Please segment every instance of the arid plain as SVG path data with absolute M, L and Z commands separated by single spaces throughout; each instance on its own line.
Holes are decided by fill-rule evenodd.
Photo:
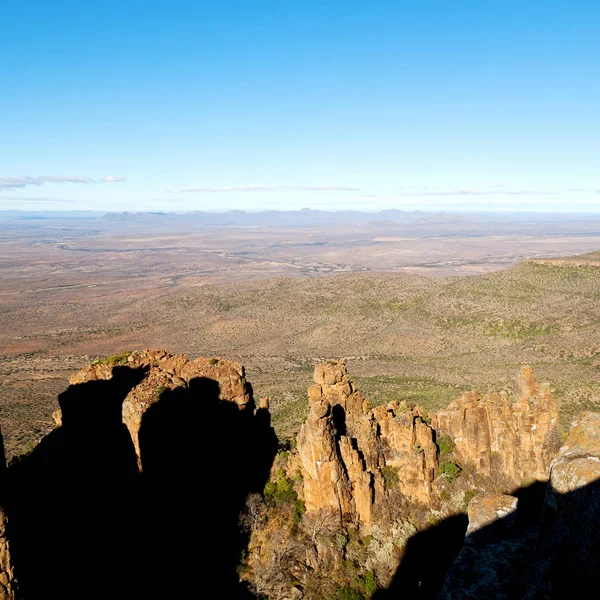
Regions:
M 600 217 L 520 215 L 450 215 L 389 211 L 378 213 L 267 213 L 227 213 L 223 215 L 103 214 L 54 214 L 0 213 L 0 414 L 8 457 L 24 452 L 53 426 L 51 415 L 70 374 L 97 357 L 148 347 L 163 347 L 172 352 L 225 357 L 243 362 L 257 397 L 270 396 L 275 428 L 280 438 L 294 434 L 303 419 L 313 364 L 323 359 L 344 358 L 360 389 L 375 403 L 403 397 L 434 409 L 448 403 L 464 389 L 498 389 L 510 385 L 520 363 L 533 363 L 539 378 L 553 384 L 565 421 L 574 412 L 600 404 L 600 256 Z M 562 261 L 560 257 L 587 255 Z

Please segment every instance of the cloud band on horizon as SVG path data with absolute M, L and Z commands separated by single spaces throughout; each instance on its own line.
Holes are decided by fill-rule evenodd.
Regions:
M 81 183 L 85 184 L 92 183 L 97 183 L 94 179 L 86 177 L 46 175 L 34 177 L 26 176 L 0 177 L 0 189 L 4 189 L 11 190 L 23 188 L 29 186 L 39 186 L 48 183 Z M 114 175 L 107 175 L 100 178 L 100 183 L 110 183 L 127 181 L 126 178 Z
M 359 188 L 339 186 L 318 185 L 314 186 L 310 185 L 292 186 L 260 185 L 253 185 L 212 187 L 202 188 L 185 188 L 180 191 L 185 193 L 228 192 L 250 192 L 273 191 L 360 191 Z

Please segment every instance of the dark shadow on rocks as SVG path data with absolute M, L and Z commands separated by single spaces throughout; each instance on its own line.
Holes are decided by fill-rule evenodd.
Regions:
M 128 392 L 143 379 L 144 370 L 118 366 L 110 380 L 94 381 L 71 386 L 59 396 L 63 425 L 46 436 L 31 454 L 10 467 L 6 476 L 6 502 L 13 560 L 22 598 L 27 600 L 122 597 L 127 593 L 128 556 L 133 549 L 128 542 L 127 529 L 129 520 L 128 503 L 134 492 L 138 476 L 134 448 L 127 430 L 121 420 L 121 406 Z
M 341 436 L 347 436 L 346 418 L 346 414 L 344 408 L 339 404 L 335 404 L 332 408 L 332 419 L 333 423 L 336 433 L 336 439 L 339 440 Z
M 440 523 L 414 535 L 407 544 L 402 561 L 388 589 L 377 592 L 374 597 L 377 600 L 385 600 L 398 598 L 416 600 L 433 599 L 442 586 L 446 575 L 463 544 L 464 538 L 468 523 L 467 515 L 459 515 L 444 520 Z
M 374 600 L 422 600 L 426 599 L 453 600 L 489 600 L 500 598 L 507 600 L 563 600 L 589 596 L 588 590 L 598 590 L 600 582 L 600 480 L 565 494 L 552 493 L 544 482 L 518 489 L 514 494 L 519 500 L 516 512 L 478 530 L 465 539 L 467 520 L 466 515 L 452 517 L 412 537 L 408 542 L 403 559 L 389 588 L 374 594 Z
M 165 391 L 143 414 L 139 436 L 143 471 L 140 475 L 132 439 L 122 421 L 122 405 L 126 395 L 145 377 L 145 370 L 117 367 L 111 379 L 70 386 L 59 398 L 63 425 L 47 435 L 31 454 L 11 466 L 2 482 L 3 501 L 9 518 L 12 557 L 23 600 L 74 599 L 163 599 L 212 597 L 216 589 L 222 598 L 252 597 L 240 583 L 236 568 L 246 542 L 237 523 L 248 493 L 263 490 L 278 446 L 266 407 L 255 410 L 252 402 L 240 410 L 236 404 L 219 400 L 219 382 L 205 378 L 193 379 L 188 386 Z
M 264 488 L 277 446 L 267 410 L 261 409 L 255 412 L 252 403 L 241 410 L 235 403 L 219 401 L 219 385 L 215 380 L 198 378 L 191 381 L 188 387 L 165 391 L 157 402 L 148 409 L 143 417 L 139 436 L 142 467 L 141 525 L 137 533 L 139 545 L 146 550 L 140 555 L 140 572 L 145 573 L 137 593 L 139 598 L 196 598 L 211 597 L 213 589 L 222 598 L 252 597 L 240 583 L 236 568 L 246 541 L 240 534 L 239 517 L 248 494 Z

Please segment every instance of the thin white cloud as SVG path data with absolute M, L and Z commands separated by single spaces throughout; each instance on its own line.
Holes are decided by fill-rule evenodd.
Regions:
M 94 181 L 92 179 L 83 177 L 63 176 L 46 175 L 46 176 L 31 177 L 27 176 L 7 177 L 0 177 L 0 189 L 17 189 L 29 186 L 39 186 L 48 183 L 90 183 Z
M 357 188 L 340 186 L 318 185 L 284 186 L 250 184 L 252 185 L 214 187 L 200 188 L 185 188 L 180 191 L 190 193 L 203 193 L 210 192 L 214 193 L 227 192 L 254 192 L 277 191 L 361 191 Z
M 482 196 L 497 195 L 520 196 L 536 196 L 561 195 L 559 191 L 543 191 L 535 190 L 531 191 L 523 190 L 501 190 L 495 189 L 493 190 L 444 190 L 436 191 L 413 191 L 401 192 L 394 194 L 395 196 L 412 197 L 433 197 L 456 196 Z
M 128 180 L 124 177 L 113 175 L 106 175 L 101 178 L 99 182 L 106 183 L 124 182 Z
M 65 203 L 71 203 L 76 204 L 87 203 L 86 201 L 70 199 L 59 198 L 43 197 L 28 197 L 6 196 L 0 196 L 1 201 L 21 202 L 46 203 L 50 202 Z

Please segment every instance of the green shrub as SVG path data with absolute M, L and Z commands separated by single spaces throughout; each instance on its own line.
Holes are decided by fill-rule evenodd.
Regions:
M 378 585 L 374 572 L 369 570 L 362 576 L 357 576 L 355 583 L 355 587 L 364 593 L 367 597 L 371 597 L 377 590 L 379 586 Z
M 302 516 L 306 511 L 304 503 L 299 499 L 297 494 L 293 487 L 293 482 L 285 476 L 285 472 L 281 469 L 276 472 L 277 480 L 267 482 L 263 491 L 263 496 L 268 503 L 276 507 L 280 507 L 283 505 L 291 505 L 293 508 L 293 519 L 296 524 L 300 523 Z
M 339 589 L 336 595 L 335 600 L 365 600 L 364 596 L 358 591 L 348 586 L 343 586 L 345 587 Z
M 158 386 L 155 391 L 155 398 L 159 400 L 163 394 L 167 389 L 165 386 Z
M 209 364 L 212 366 L 216 365 L 219 361 L 218 358 L 213 357 L 209 360 Z
M 440 475 L 446 478 L 450 482 L 454 481 L 459 475 L 462 469 L 459 465 L 453 462 L 442 462 L 439 467 L 439 471 Z
M 384 485 L 386 490 L 391 488 L 399 482 L 399 478 L 398 473 L 396 469 L 388 465 L 381 468 L 381 473 L 384 479 Z
M 445 435 L 440 437 L 437 443 L 439 450 L 440 456 L 451 454 L 454 450 L 455 446 L 453 439 L 448 435 Z
M 127 364 L 129 356 L 133 353 L 130 351 L 126 351 L 120 354 L 108 356 L 103 358 L 98 357 L 92 362 L 92 366 L 101 364 L 110 366 L 114 366 Z
M 470 500 L 474 497 L 479 493 L 478 490 L 472 489 L 464 492 L 463 500 L 463 504 L 464 510 L 467 510 Z

